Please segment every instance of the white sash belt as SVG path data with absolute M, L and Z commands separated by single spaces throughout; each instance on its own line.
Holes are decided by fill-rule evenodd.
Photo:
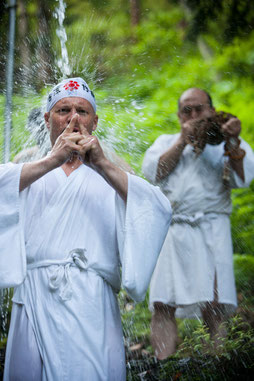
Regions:
M 226 213 L 219 213 L 211 212 L 205 213 L 201 212 L 197 212 L 193 215 L 175 214 L 173 214 L 171 224 L 177 223 L 179 224 L 186 223 L 194 227 L 199 225 L 201 221 L 205 220 L 206 218 L 210 220 L 211 219 L 219 218 L 218 217 L 218 215 L 226 215 Z
M 70 251 L 69 257 L 63 260 L 47 260 L 39 261 L 34 263 L 28 264 L 27 269 L 30 270 L 41 267 L 46 267 L 54 265 L 58 265 L 56 269 L 53 272 L 49 279 L 49 287 L 51 291 L 59 291 L 59 296 L 62 301 L 66 301 L 71 299 L 73 291 L 72 288 L 72 284 L 69 272 L 71 266 L 77 266 L 81 270 L 86 270 L 97 272 L 91 269 L 88 269 L 88 263 L 87 259 L 85 255 L 86 249 L 77 248 Z

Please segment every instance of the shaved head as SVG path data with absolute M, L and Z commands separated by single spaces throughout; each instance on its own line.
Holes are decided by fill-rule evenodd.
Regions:
M 212 104 L 212 100 L 209 94 L 205 91 L 201 89 L 197 88 L 190 88 L 183 92 L 178 102 L 178 116 L 181 124 L 194 119 L 206 118 L 211 116 L 216 112 Z
M 195 88 L 190 88 L 183 92 L 178 101 L 178 108 L 180 108 L 180 106 L 183 100 L 188 99 L 194 94 L 197 93 L 195 94 L 201 93 L 205 95 L 207 99 L 207 103 L 211 106 L 209 107 L 213 107 L 212 99 L 209 93 L 204 90 L 200 89 L 201 88 L 197 88 L 193 87 Z

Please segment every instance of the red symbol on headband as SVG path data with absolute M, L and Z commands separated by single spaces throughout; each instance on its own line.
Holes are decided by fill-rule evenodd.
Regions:
M 64 85 L 65 90 L 71 90 L 71 91 L 75 89 L 77 89 L 81 86 L 78 83 L 78 82 L 70 80 L 69 82 Z

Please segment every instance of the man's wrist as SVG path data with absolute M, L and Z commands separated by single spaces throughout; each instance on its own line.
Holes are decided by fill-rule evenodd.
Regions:
M 225 149 L 228 151 L 232 151 L 238 149 L 239 145 L 240 147 L 240 142 L 241 142 L 239 138 L 237 137 L 239 136 L 232 136 L 227 139 L 226 138 Z
M 177 143 L 178 147 L 184 149 L 187 144 L 184 137 L 181 135 L 180 134 L 179 140 L 178 138 Z
M 114 164 L 109 160 L 105 157 L 99 160 L 95 163 L 92 164 L 92 168 L 94 168 L 99 174 L 105 173 L 110 170 L 114 167 Z
M 236 136 L 234 137 L 230 137 L 226 142 L 224 146 L 225 151 L 224 156 L 228 156 L 231 160 L 242 160 L 244 157 L 246 153 L 240 146 L 240 139 Z
M 63 164 L 56 155 L 49 153 L 43 160 L 45 167 L 46 167 L 50 170 L 52 170 L 56 168 L 61 166 Z
M 246 154 L 245 150 L 244 150 L 239 147 L 239 148 L 233 151 L 226 151 L 224 155 L 227 156 L 232 160 L 242 160 L 244 158 Z

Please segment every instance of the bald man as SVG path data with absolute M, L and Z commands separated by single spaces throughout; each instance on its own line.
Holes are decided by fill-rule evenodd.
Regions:
M 215 112 L 210 95 L 199 88 L 190 88 L 183 93 L 179 100 L 178 116 L 181 127 L 180 133 L 173 135 L 161 135 L 146 152 L 143 164 L 143 171 L 147 179 L 160 187 L 171 202 L 173 209 L 173 219 L 155 269 L 150 286 L 150 308 L 153 312 L 151 326 L 151 341 L 158 359 L 164 359 L 175 352 L 178 340 L 175 316 L 184 318 L 202 317 L 210 333 L 211 338 L 219 344 L 219 338 L 225 334 L 222 323 L 227 315 L 231 314 L 237 305 L 232 256 L 233 252 L 230 228 L 231 199 L 230 194 L 232 188 L 247 187 L 253 178 L 254 172 L 254 155 L 248 144 L 239 138 L 241 123 L 237 118 L 231 117 L 222 126 L 224 142 L 216 145 L 206 144 L 202 153 L 197 156 L 193 149 L 194 121 L 213 117 Z M 226 160 L 229 176 L 227 187 L 222 179 Z M 224 156 L 224 145 L 226 141 L 228 157 Z
M 170 203 L 160 190 L 144 180 L 124 171 L 107 159 L 97 137 L 93 135 L 98 123 L 95 98 L 87 83 L 81 77 L 64 80 L 53 88 L 48 96 L 45 122 L 49 132 L 52 147 L 49 155 L 33 162 L 16 164 L 9 163 L 0 166 L 0 287 L 15 286 L 3 381 L 21 380 L 36 381 L 90 380 L 95 381 L 125 381 L 125 357 L 120 315 L 117 299 L 121 284 L 132 298 L 140 302 L 144 297 L 159 253 L 166 235 L 170 220 Z

